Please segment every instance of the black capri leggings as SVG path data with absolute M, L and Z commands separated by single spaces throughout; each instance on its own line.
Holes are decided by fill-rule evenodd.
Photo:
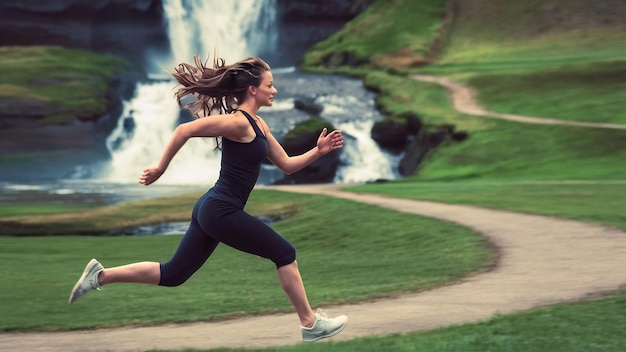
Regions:
M 204 264 L 220 242 L 239 250 L 269 259 L 274 262 L 277 268 L 295 262 L 296 254 L 294 247 L 266 224 L 229 203 L 221 200 L 210 198 L 207 192 L 200 198 L 193 209 L 191 223 L 178 248 L 169 262 L 160 264 L 161 275 L 159 285 L 164 286 L 177 286 L 183 283 Z

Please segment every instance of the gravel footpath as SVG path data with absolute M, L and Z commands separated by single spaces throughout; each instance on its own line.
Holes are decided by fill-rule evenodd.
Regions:
M 592 128 L 619 129 L 626 129 L 626 124 L 606 123 L 566 120 L 541 117 L 535 117 L 489 111 L 483 108 L 475 99 L 475 91 L 468 87 L 446 77 L 426 75 L 415 75 L 411 78 L 421 81 L 440 85 L 448 89 L 450 98 L 456 110 L 469 115 L 501 119 L 525 123 L 553 125 L 565 125 Z

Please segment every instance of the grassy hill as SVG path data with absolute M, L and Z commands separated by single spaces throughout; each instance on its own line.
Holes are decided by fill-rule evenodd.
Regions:
M 399 116 L 408 112 L 420 115 L 428 125 L 451 124 L 471 135 L 462 143 L 447 142 L 427 159 L 415 176 L 419 180 L 464 179 L 608 179 L 623 178 L 622 162 L 626 156 L 626 131 L 599 130 L 554 126 L 543 126 L 492 120 L 461 114 L 453 109 L 443 88 L 411 80 L 410 73 L 445 75 L 474 87 L 481 103 L 489 109 L 500 112 L 586 121 L 626 123 L 626 114 L 622 107 L 626 97 L 626 83 L 623 79 L 626 65 L 626 10 L 623 1 L 575 1 L 559 0 L 514 2 L 502 0 L 428 1 L 415 2 L 406 0 L 390 3 L 380 0 L 341 31 L 313 48 L 302 60 L 303 68 L 340 72 L 362 76 L 369 86 L 381 92 L 377 103 L 390 115 Z M 434 47 L 438 49 L 430 64 L 414 60 L 382 60 L 397 53 L 409 53 L 425 60 Z M 338 54 L 351 59 L 336 67 Z M 396 20 L 410 17 L 415 21 Z
M 88 121 L 95 120 L 105 113 L 110 104 L 107 94 L 114 75 L 129 70 L 131 66 L 130 62 L 115 57 L 96 54 L 88 51 L 50 46 L 0 47 L 0 73 L 2 80 L 0 87 L 0 120 L 6 125 L 22 126 L 30 122 L 35 125 L 70 124 L 78 119 Z
M 624 20 L 626 15 L 624 2 L 617 0 L 598 1 L 586 0 L 540 0 L 518 1 L 494 0 L 470 0 L 468 1 L 456 1 L 457 14 L 445 47 L 438 60 L 439 64 L 467 62 L 516 62 L 531 61 L 526 63 L 552 61 L 558 66 L 569 62 L 610 60 L 622 56 L 626 49 Z
M 378 1 L 339 32 L 311 49 L 302 60 L 302 69 L 356 75 L 378 92 L 377 104 L 389 117 L 397 118 L 407 113 L 420 115 L 426 126 L 451 125 L 470 136 L 462 142 L 446 141 L 427 156 L 414 175 L 400 181 L 361 186 L 352 190 L 440 201 L 461 203 L 567 217 L 626 228 L 626 218 L 622 212 L 626 189 L 623 182 L 626 156 L 626 131 L 575 127 L 524 124 L 462 114 L 453 109 L 445 88 L 411 79 L 410 75 L 415 73 L 447 76 L 475 88 L 479 102 L 489 110 L 543 117 L 598 122 L 626 123 L 623 103 L 626 99 L 626 4 L 618 0 L 601 1 L 563 0 L 529 1 L 481 0 L 448 1 L 430 0 L 419 1 L 400 0 L 395 2 Z

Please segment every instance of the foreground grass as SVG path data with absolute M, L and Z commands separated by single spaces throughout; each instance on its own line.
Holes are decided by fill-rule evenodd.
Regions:
M 223 319 L 229 317 L 282 311 L 291 312 L 292 308 L 278 281 L 273 263 L 221 245 L 206 264 L 185 284 L 175 289 L 142 285 L 113 285 L 105 287 L 103 291 L 90 294 L 71 306 L 66 305 L 69 292 L 88 260 L 95 256 L 107 267 L 143 260 L 168 261 L 181 236 L 117 237 L 97 237 L 65 236 L 20 238 L 0 236 L 0 281 L 9 283 L 0 292 L 0 331 L 38 329 L 51 330 Z M 287 204 L 298 212 L 273 226 L 298 248 L 298 260 L 311 302 L 314 306 L 351 302 L 394 295 L 444 284 L 490 264 L 494 257 L 485 239 L 467 229 L 454 225 L 348 201 L 319 196 L 299 195 L 272 191 L 254 191 L 250 204 L 253 213 L 267 207 L 283 207 Z M 168 209 L 167 203 L 162 203 L 162 209 Z
M 300 344 L 279 348 L 266 348 L 258 351 L 292 351 L 305 352 L 328 351 L 354 351 L 365 352 L 392 351 L 396 352 L 413 351 L 435 352 L 502 351 L 534 352 L 539 351 L 548 352 L 557 351 L 580 352 L 618 352 L 626 349 L 626 338 L 623 333 L 626 322 L 626 317 L 623 313 L 626 308 L 626 293 L 620 293 L 611 297 L 596 301 L 561 304 L 541 309 L 511 315 L 497 315 L 487 321 L 448 327 L 425 332 L 354 339 L 350 341 L 340 342 L 325 342 L 309 344 Z M 247 351 L 243 349 L 214 349 L 210 351 Z M 200 350 L 186 350 L 188 352 Z

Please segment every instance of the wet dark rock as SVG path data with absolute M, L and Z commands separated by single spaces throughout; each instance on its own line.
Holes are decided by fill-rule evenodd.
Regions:
M 299 110 L 306 112 L 310 114 L 316 115 L 320 114 L 323 110 L 323 106 L 320 105 L 315 103 L 314 99 L 296 99 L 294 102 L 294 107 Z
M 445 141 L 445 140 L 448 135 L 447 131 L 444 129 L 440 129 L 438 130 L 433 132 L 429 132 L 425 133 L 424 142 L 425 147 L 429 149 L 432 149 L 438 146 Z
M 357 67 L 368 63 L 368 60 L 360 58 L 355 54 L 351 52 L 338 52 L 327 55 L 322 61 L 322 65 L 330 69 L 337 68 L 342 66 Z
M 409 176 L 414 174 L 420 165 L 431 151 L 439 147 L 447 141 L 450 140 L 457 142 L 463 141 L 470 136 L 467 132 L 455 132 L 455 126 L 447 124 L 436 126 L 428 126 L 420 131 L 408 145 L 405 149 L 405 153 L 399 163 L 398 168 L 399 173 L 403 176 Z
M 362 11 L 368 6 L 371 1 L 339 0 L 296 1 L 290 0 L 277 0 L 277 3 L 285 22 L 298 22 L 307 19 L 327 20 L 328 19 L 337 19 L 345 21 L 349 20 Z
M 406 145 L 409 134 L 408 128 L 404 122 L 398 119 L 387 118 L 375 123 L 371 131 L 371 138 L 375 141 L 383 148 L 396 153 L 396 154 L 402 151 Z
M 281 143 L 288 155 L 298 155 L 306 152 L 315 146 L 321 130 L 325 127 L 330 131 L 336 129 L 331 124 L 319 117 L 315 116 L 298 124 L 286 135 Z M 332 182 L 335 176 L 339 164 L 340 149 L 324 156 L 305 168 L 291 175 L 287 175 L 282 179 L 276 182 L 276 184 L 303 184 Z
M 419 133 L 423 126 L 423 123 L 421 119 L 418 115 L 412 113 L 408 113 L 404 115 L 403 115 L 406 120 L 408 132 L 411 134 L 415 135 Z
M 469 137 L 469 135 L 468 133 L 463 131 L 458 131 L 460 132 L 454 132 L 451 136 L 454 141 L 463 141 Z
M 415 114 L 410 113 L 397 117 L 388 117 L 375 123 L 371 131 L 371 138 L 375 141 L 383 148 L 397 154 L 401 153 L 415 136 L 419 133 L 423 125 L 420 117 Z
M 371 131 L 371 137 L 381 147 L 393 153 L 399 154 L 404 153 L 398 165 L 398 172 L 403 176 L 410 176 L 414 174 L 422 161 L 426 158 L 427 154 L 449 140 L 459 142 L 467 139 L 469 135 L 467 132 L 455 131 L 456 127 L 451 124 L 433 125 L 425 125 L 419 115 L 411 113 L 407 113 L 400 116 L 394 116 L 388 117 L 374 124 Z

